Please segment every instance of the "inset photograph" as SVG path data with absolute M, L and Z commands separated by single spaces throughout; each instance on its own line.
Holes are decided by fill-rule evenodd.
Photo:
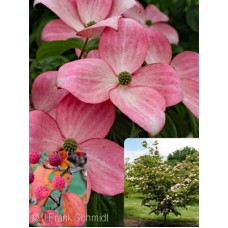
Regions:
M 156 138 L 152 139 L 144 138 L 127 138 L 124 143 L 125 157 L 124 205 L 124 227 L 199 227 L 199 139 L 193 139 L 189 138 L 181 139 L 176 138 L 174 139 Z
M 87 196 L 86 191 L 87 187 L 87 173 L 86 169 L 87 159 L 86 153 L 82 152 L 74 152 L 74 153 L 63 151 L 57 152 L 30 152 L 29 157 L 29 226 L 46 227 L 63 227 L 80 226 L 78 227 L 86 226 L 86 214 Z

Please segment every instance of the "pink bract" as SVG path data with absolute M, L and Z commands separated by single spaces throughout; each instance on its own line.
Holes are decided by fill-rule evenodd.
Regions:
M 170 64 L 176 72 L 180 78 L 180 82 L 183 93 L 183 99 L 182 101 L 195 116 L 199 118 L 199 57 L 198 53 L 191 51 L 185 51 L 175 56 L 173 60 L 171 61 L 172 56 L 171 45 L 160 32 L 151 30 L 148 31 L 149 37 L 149 46 L 146 58 L 146 62 L 149 64 L 158 62 Z
M 144 10 L 144 7 L 138 2 L 137 1 L 137 6 L 135 6 L 127 10 L 124 14 L 125 17 L 134 19 L 146 27 L 152 30 L 160 31 L 161 32 L 167 37 L 170 42 L 174 44 L 178 44 L 179 40 L 179 37 L 177 31 L 171 26 L 166 23 L 169 19 L 169 17 L 165 14 L 160 11 L 155 5 L 151 4 L 147 5 L 147 6 Z
M 101 59 L 92 58 L 84 59 L 71 62 L 64 65 L 59 69 L 57 80 L 58 86 L 67 90 L 82 101 L 89 103 L 98 103 L 103 102 L 109 99 L 125 114 L 136 123 L 153 135 L 157 134 L 162 128 L 165 122 L 165 116 L 164 112 L 166 107 L 176 104 L 182 100 L 182 94 L 178 77 L 174 70 L 167 64 L 152 64 L 145 67 L 141 67 L 146 57 L 148 49 L 148 35 L 146 30 L 138 23 L 131 19 L 120 19 L 118 32 L 108 27 L 105 29 L 100 39 L 98 51 Z M 126 73 L 131 75 L 132 80 L 129 85 L 124 85 L 120 83 L 118 76 Z
M 95 58 L 99 59 L 100 58 L 100 54 L 98 50 L 93 50 L 89 52 L 87 56 L 87 58 Z
M 64 22 L 60 19 L 54 19 L 52 20 L 46 24 L 42 31 L 41 35 L 41 39 L 44 41 L 64 40 L 76 37 L 76 33 L 75 30 L 70 27 Z
M 77 143 L 78 146 L 77 151 L 86 151 L 88 158 L 88 174 L 90 182 L 89 186 L 96 192 L 109 195 L 115 195 L 123 192 L 123 148 L 111 141 L 104 138 L 108 133 L 114 121 L 115 115 L 115 110 L 113 105 L 108 101 L 96 105 L 83 103 L 69 93 L 59 104 L 56 111 L 56 120 L 43 111 L 34 111 L 30 112 L 30 149 L 38 151 L 58 151 L 62 150 L 64 141 L 69 138 L 74 139 Z
M 191 51 L 185 51 L 175 56 L 171 63 L 171 65 L 177 73 L 179 76 L 181 80 L 181 85 L 183 92 L 183 101 L 182 101 L 188 108 L 198 119 L 199 117 L 199 54 L 195 52 Z
M 172 51 L 171 44 L 163 33 L 155 30 L 147 29 L 148 37 L 149 42 L 147 55 L 145 60 L 147 64 L 158 63 L 163 63 L 170 64 L 170 62 L 172 58 Z
M 48 112 L 51 116 L 55 118 L 55 115 L 56 107 L 61 100 L 68 94 L 68 91 L 67 91 L 63 89 L 58 89 L 56 85 L 57 73 L 57 71 L 48 71 L 37 76 L 33 84 L 31 94 L 33 106 L 34 109 L 38 110 L 42 110 Z
M 47 7 L 55 13 L 63 22 L 52 21 L 47 24 L 42 34 L 44 40 L 48 41 L 68 37 L 73 35 L 72 30 L 78 35 L 87 38 L 89 38 L 100 35 L 105 27 L 109 27 L 118 30 L 118 21 L 123 13 L 128 9 L 138 4 L 133 0 L 69 0 L 35 0 L 34 5 L 41 3 Z M 55 27 L 56 24 L 59 24 L 60 26 L 56 32 Z

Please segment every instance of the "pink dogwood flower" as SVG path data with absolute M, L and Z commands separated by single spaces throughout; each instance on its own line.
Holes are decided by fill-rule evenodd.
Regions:
M 89 38 L 100 35 L 105 27 L 110 27 L 116 30 L 118 29 L 118 21 L 123 13 L 128 9 L 132 7 L 137 4 L 135 0 L 35 0 L 34 5 L 41 3 L 47 7 L 55 13 L 61 20 L 54 20 L 48 23 L 45 29 L 42 34 L 44 40 L 48 41 L 55 39 L 64 39 L 74 37 L 75 32 L 79 36 Z
M 63 89 L 61 89 L 57 88 L 56 83 L 57 75 L 57 71 L 48 71 L 37 76 L 33 83 L 31 93 L 31 97 L 32 101 L 33 109 L 38 110 L 42 110 L 48 112 L 54 119 L 55 117 L 56 108 L 59 103 L 69 92 Z
M 160 11 L 155 5 L 151 4 L 147 5 L 147 6 L 144 10 L 144 7 L 138 2 L 137 6 L 135 6 L 126 11 L 124 14 L 125 17 L 134 19 L 146 27 L 153 30 L 157 30 L 165 34 L 165 35 L 172 44 L 178 44 L 179 40 L 179 37 L 177 32 L 173 27 L 166 23 L 169 19 L 169 17 L 165 14 Z
M 30 151 L 60 151 L 73 146 L 75 152 L 80 151 L 86 152 L 88 157 L 88 168 L 87 170 L 91 188 L 98 193 L 109 195 L 115 195 L 123 192 L 123 148 L 117 144 L 104 138 L 110 130 L 115 118 L 115 110 L 113 104 L 109 101 L 98 104 L 87 104 L 80 101 L 69 93 L 66 97 L 64 97 L 57 107 L 56 112 L 56 120 L 54 119 L 44 111 L 35 110 L 30 112 Z
M 171 46 L 167 39 L 165 39 L 164 35 L 156 31 L 149 31 L 149 46 L 147 54 L 146 59 L 147 64 L 151 64 L 159 62 L 170 64 L 176 72 L 180 78 L 180 84 L 182 89 L 183 95 L 183 99 L 182 101 L 185 105 L 195 116 L 199 118 L 199 54 L 195 52 L 191 51 L 185 51 L 177 55 L 172 59 L 172 53 Z
M 100 59 L 94 58 L 81 59 L 64 65 L 58 70 L 57 83 L 58 86 L 67 90 L 82 101 L 89 103 L 98 103 L 103 102 L 109 99 L 126 115 L 136 123 L 147 131 L 152 135 L 156 135 L 162 128 L 165 122 L 165 112 L 166 107 L 174 105 L 182 100 L 182 94 L 179 83 L 179 78 L 173 69 L 167 64 L 153 64 L 141 67 L 145 59 L 148 49 L 148 38 L 146 30 L 138 23 L 131 19 L 120 19 L 118 31 L 108 28 L 105 29 L 101 36 L 98 48 Z
M 183 99 L 182 101 L 191 112 L 198 118 L 199 118 L 199 54 L 195 52 L 191 51 L 185 51 L 175 56 L 171 62 L 171 66 L 172 66 L 179 76 L 181 80 L 181 87 L 183 91 Z

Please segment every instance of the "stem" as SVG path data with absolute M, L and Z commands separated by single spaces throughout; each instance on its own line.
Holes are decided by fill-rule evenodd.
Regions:
M 71 169 L 70 174 L 71 174 L 80 172 L 86 170 L 84 168 L 80 168 L 80 169 L 73 171 Z
M 55 170 L 56 171 L 60 169 L 58 168 L 49 167 L 44 164 L 43 163 L 43 167 L 46 169 Z
M 80 170 L 80 175 L 82 179 L 86 186 L 87 183 L 84 175 L 82 171 L 84 169 Z
M 58 206 L 60 206 L 59 202 L 54 199 L 50 194 L 49 197 L 49 198 L 53 200 Z
M 164 223 L 166 226 L 167 222 L 167 214 L 163 214 L 164 218 Z
M 55 208 L 52 209 L 55 210 L 59 207 L 60 207 L 60 203 L 62 195 L 62 192 L 59 197 L 58 202 L 53 199 L 55 198 L 51 197 L 51 199 L 57 204 Z
M 67 169 L 64 170 L 60 175 L 60 176 L 64 176 L 69 170 L 70 167 L 68 165 Z
M 81 59 L 85 50 L 87 44 L 89 39 L 88 38 L 86 39 L 81 51 L 80 55 L 78 59 Z

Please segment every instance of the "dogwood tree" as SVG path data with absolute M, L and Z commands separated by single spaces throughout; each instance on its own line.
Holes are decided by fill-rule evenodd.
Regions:
M 153 213 L 157 215 L 162 214 L 164 217 L 164 221 L 166 222 L 168 213 L 174 213 L 176 216 L 181 215 L 179 209 L 182 208 L 187 208 L 187 206 L 192 204 L 198 199 L 199 179 L 199 170 L 198 166 L 199 155 L 198 151 L 192 155 L 186 156 L 186 159 L 173 166 L 169 165 L 166 161 L 163 160 L 159 153 L 158 146 L 158 142 L 154 142 L 153 147 L 149 147 L 144 141 L 143 146 L 149 150 L 149 155 L 144 155 L 134 160 L 133 164 L 128 171 L 126 179 L 133 185 L 138 192 L 142 193 L 144 197 L 141 204 L 150 208 L 150 213 Z

